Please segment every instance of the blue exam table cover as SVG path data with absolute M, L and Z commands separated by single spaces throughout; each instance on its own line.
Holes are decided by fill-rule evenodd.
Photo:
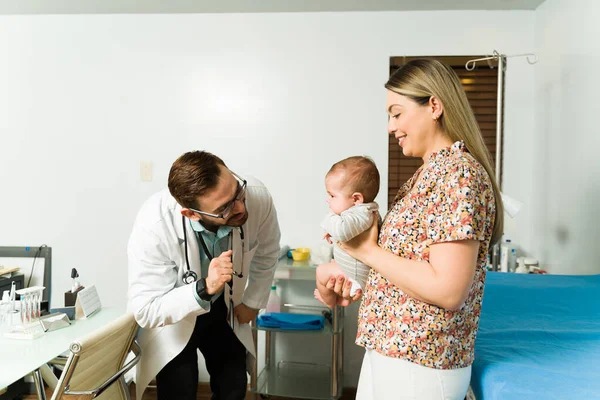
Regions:
M 279 313 L 265 313 L 258 317 L 257 324 L 259 327 L 274 328 L 285 330 L 321 330 L 324 326 L 324 316 L 303 314 Z
M 472 369 L 471 386 L 477 400 L 524 399 L 600 399 L 600 275 L 579 276 L 561 275 L 536 275 L 489 272 L 486 279 L 480 324 L 475 347 L 475 359 Z

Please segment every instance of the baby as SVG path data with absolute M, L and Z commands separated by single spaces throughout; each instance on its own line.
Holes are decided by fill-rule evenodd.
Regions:
M 353 156 L 345 159 L 334 164 L 326 175 L 325 184 L 328 196 L 329 212 L 321 225 L 326 230 L 325 239 L 344 242 L 349 240 L 371 227 L 378 211 L 378 206 L 374 200 L 379 191 L 380 179 L 379 173 L 375 164 L 370 158 L 359 156 Z M 358 289 L 363 289 L 366 283 L 370 267 L 351 257 L 337 246 L 334 246 L 334 261 L 318 266 L 316 274 L 317 288 L 314 293 L 316 299 L 329 307 L 333 308 L 336 304 L 337 296 L 334 291 L 326 287 L 328 280 L 343 273 L 352 282 L 351 295 L 355 294 Z

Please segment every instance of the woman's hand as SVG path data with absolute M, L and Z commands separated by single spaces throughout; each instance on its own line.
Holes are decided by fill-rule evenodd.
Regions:
M 344 275 L 340 275 L 336 277 L 331 277 L 327 282 L 326 287 L 334 291 L 338 295 L 336 301 L 338 305 L 343 306 L 347 306 L 354 302 L 359 300 L 362 296 L 362 290 L 357 290 L 354 296 L 350 296 L 350 293 L 352 285 L 351 281 L 347 280 Z
M 366 260 L 366 257 L 375 250 L 379 249 L 377 242 L 379 232 L 377 218 L 375 218 L 373 224 L 369 229 L 346 242 L 336 242 L 338 246 L 352 257 L 368 265 L 369 264 Z

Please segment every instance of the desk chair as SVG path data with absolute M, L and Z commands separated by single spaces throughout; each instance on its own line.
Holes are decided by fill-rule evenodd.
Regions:
M 56 400 L 61 399 L 66 395 L 82 395 L 87 399 L 97 398 L 107 400 L 130 400 L 129 391 L 124 378 L 125 373 L 133 367 L 139 360 L 141 356 L 140 348 L 134 340 L 138 327 L 132 314 L 128 313 L 102 328 L 79 340 L 72 343 L 70 347 L 70 354 L 66 362 L 51 399 Z M 134 358 L 124 365 L 130 351 L 134 352 Z

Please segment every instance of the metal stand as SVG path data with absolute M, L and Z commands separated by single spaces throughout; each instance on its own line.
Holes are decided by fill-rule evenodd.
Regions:
M 337 306 L 331 310 L 331 317 L 326 317 L 330 322 L 330 327 L 327 334 L 331 334 L 331 367 L 326 369 L 330 375 L 328 385 L 324 385 L 315 392 L 310 393 L 303 392 L 302 382 L 299 387 L 297 381 L 294 385 L 296 391 L 287 393 L 290 397 L 318 399 L 337 399 L 341 396 L 342 386 L 341 368 L 343 360 L 342 354 L 343 336 L 343 330 L 342 325 L 344 308 Z M 271 395 L 284 396 L 279 392 L 283 386 L 289 384 L 288 377 L 277 375 L 278 361 L 275 351 L 276 339 L 274 335 L 277 333 L 282 334 L 287 332 L 284 330 L 275 330 L 265 329 L 265 348 L 264 352 L 265 362 L 265 367 L 262 371 L 258 371 L 258 332 L 254 330 L 253 340 L 257 352 L 257 356 L 254 361 L 250 383 L 250 390 L 254 393 L 253 398 L 257 400 Z M 289 362 L 297 365 L 312 366 L 317 364 L 298 362 Z M 301 376 L 293 381 L 302 380 Z M 312 385 L 307 380 L 304 384 Z M 300 332 L 287 331 L 289 333 L 298 333 Z M 279 361 L 285 364 L 286 361 Z
M 250 389 L 253 393 L 251 397 L 252 399 L 257 400 L 259 397 L 255 392 L 257 388 L 258 362 L 258 331 L 253 328 L 252 332 L 254 348 L 257 355 L 254 358 L 254 362 L 251 368 L 252 368 L 250 376 Z M 252 322 L 252 327 L 255 328 L 257 325 L 257 317 Z M 245 397 L 248 398 L 248 396 Z
M 503 137 L 503 108 L 504 80 L 506 68 L 506 59 L 509 57 L 526 57 L 529 64 L 534 64 L 538 62 L 537 56 L 532 53 L 520 54 L 508 56 L 500 53 L 494 50 L 492 56 L 470 60 L 465 64 L 465 68 L 469 71 L 474 69 L 478 61 L 487 61 L 490 68 L 494 68 L 490 61 L 495 59 L 498 64 L 498 79 L 497 102 L 497 107 L 496 142 L 495 178 L 499 189 L 502 190 L 502 159 Z M 492 248 L 492 271 L 498 271 L 499 261 L 500 263 L 499 245 L 497 242 Z
M 332 345 L 331 354 L 332 352 L 331 372 L 332 376 L 331 383 L 331 397 L 335 399 L 338 397 L 339 384 L 338 365 L 339 357 L 340 353 L 339 348 L 341 336 L 340 334 L 333 334 L 331 339 Z M 339 332 L 339 312 L 340 308 L 339 306 L 335 306 L 332 311 L 333 312 L 332 319 L 332 326 L 333 332 Z

